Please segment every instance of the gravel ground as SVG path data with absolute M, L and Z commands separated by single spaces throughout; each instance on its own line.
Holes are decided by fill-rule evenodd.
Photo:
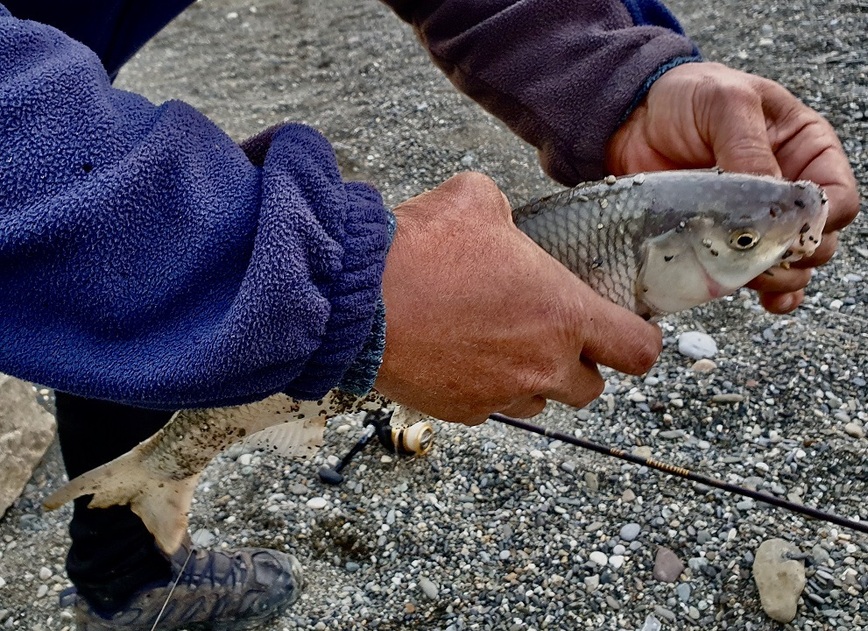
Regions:
M 231 450 L 208 467 L 192 513 L 192 527 L 215 545 L 268 545 L 293 551 L 305 565 L 309 584 L 298 605 L 267 629 L 426 629 L 641 629 L 650 613 L 667 629 L 778 629 L 762 612 L 750 569 L 759 542 L 777 536 L 793 541 L 804 554 L 809 581 L 790 629 L 868 629 L 868 537 L 491 423 L 475 429 L 438 425 L 435 449 L 416 460 L 390 459 L 381 448 L 370 446 L 348 469 L 344 485 L 326 488 L 314 474 L 328 456 L 343 455 L 360 435 L 360 419 L 336 419 L 315 462 L 294 462 Z M 607 393 L 586 411 L 551 406 L 538 422 L 628 450 L 640 447 L 668 462 L 868 521 L 868 448 L 865 388 L 868 377 L 868 244 L 868 219 L 864 213 L 843 236 L 839 256 L 816 274 L 805 306 L 786 318 L 766 315 L 748 292 L 663 322 L 668 345 L 647 379 L 609 375 Z M 494 177 L 516 203 L 557 188 L 541 174 L 532 151 L 450 87 L 421 53 L 409 30 L 377 3 L 208 0 L 192 7 L 132 62 L 119 81 L 157 101 L 179 97 L 201 108 L 238 140 L 287 117 L 314 124 L 335 142 L 346 174 L 375 183 L 394 204 L 465 168 L 478 169 Z M 863 0 L 767 2 L 673 0 L 670 4 L 709 58 L 778 80 L 828 117 L 842 136 L 864 194 L 868 185 L 868 52 L 868 4 Z M 44 515 L 38 502 L 64 478 L 55 445 L 21 498 L 0 522 L 0 629 L 69 629 L 70 615 L 57 608 L 57 594 L 66 584 L 62 566 L 70 508 Z M 709 332 L 720 348 L 714 373 L 695 373 L 673 340 L 688 329 Z M 660 547 L 673 551 L 686 567 L 674 584 L 652 578 L 655 556 Z M 715 394 L 736 394 L 731 403 L 714 402 Z

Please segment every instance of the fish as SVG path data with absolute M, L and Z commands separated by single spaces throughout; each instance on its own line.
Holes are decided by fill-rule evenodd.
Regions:
M 822 188 L 808 181 L 791 182 L 770 177 L 721 172 L 715 169 L 637 174 L 587 183 L 514 209 L 513 218 L 517 227 L 604 297 L 650 320 L 722 297 L 775 265 L 785 266 L 811 254 L 819 246 L 829 208 Z M 79 497 L 90 495 L 89 508 L 127 505 L 140 517 L 164 553 L 175 554 L 187 533 L 189 508 L 201 473 L 214 456 L 240 440 L 250 449 L 264 449 L 292 457 L 307 457 L 321 446 L 327 420 L 335 416 L 394 407 L 392 426 L 406 428 L 427 417 L 420 412 L 406 408 L 374 391 L 361 398 L 334 389 L 317 401 L 300 401 L 281 393 L 241 406 L 179 410 L 162 429 L 125 454 L 66 483 L 43 501 L 49 511 Z
M 619 305 L 652 321 L 730 294 L 775 265 L 786 266 L 813 253 L 821 241 L 829 204 L 821 188 L 809 182 L 791 182 L 767 176 L 751 176 L 714 170 L 692 170 L 640 174 L 581 185 L 513 210 L 513 218 L 518 228 L 600 294 Z

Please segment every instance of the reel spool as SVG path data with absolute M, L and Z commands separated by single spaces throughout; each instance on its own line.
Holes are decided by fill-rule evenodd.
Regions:
M 388 451 L 404 456 L 414 456 L 423 455 L 429 451 L 433 445 L 434 439 L 434 430 L 432 424 L 428 421 L 422 421 L 403 429 L 396 429 L 387 424 L 377 426 L 377 435 L 380 442 Z

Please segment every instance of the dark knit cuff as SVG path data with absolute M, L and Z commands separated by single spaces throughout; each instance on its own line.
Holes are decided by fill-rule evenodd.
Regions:
M 385 207 L 378 192 L 366 184 L 352 182 L 346 184 L 347 204 L 346 234 L 342 245 L 345 253 L 343 273 L 328 289 L 327 297 L 331 305 L 331 314 L 321 339 L 321 345 L 306 364 L 303 373 L 285 390 L 293 397 L 310 400 L 321 398 L 352 369 L 355 390 L 364 387 L 364 383 L 372 383 L 378 369 L 385 338 L 385 319 L 380 307 L 382 303 L 381 288 L 386 253 L 391 242 L 391 229 L 387 228 L 391 214 Z M 384 330 L 381 334 L 375 332 L 378 326 Z
M 373 388 L 382 360 L 385 348 L 386 334 L 385 304 L 381 295 L 378 300 L 372 328 L 360 353 L 344 375 L 337 387 L 342 391 L 359 396 L 364 396 Z M 387 216 L 390 244 L 396 229 L 396 219 L 393 213 L 389 212 Z

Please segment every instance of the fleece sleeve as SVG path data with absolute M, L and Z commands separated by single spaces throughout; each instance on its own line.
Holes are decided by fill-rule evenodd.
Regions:
M 389 0 L 389 4 L 402 19 L 412 24 L 434 61 L 460 90 L 507 124 L 516 133 L 539 150 L 542 166 L 551 177 L 567 185 L 603 176 L 605 143 L 663 72 L 679 64 L 700 59 L 698 48 L 683 34 L 681 27 L 664 5 L 652 0 Z
M 382 334 L 381 280 L 389 241 L 389 214 L 377 192 L 364 184 L 342 182 L 331 147 L 316 131 L 302 125 L 286 125 L 255 138 L 242 149 L 200 113 L 180 101 L 157 106 L 138 95 L 114 89 L 94 52 L 49 26 L 15 19 L 0 7 L 0 371 L 78 395 L 158 408 L 228 405 L 254 400 L 281 390 L 301 398 L 318 398 L 348 374 L 354 384 L 369 384 L 375 374 Z

